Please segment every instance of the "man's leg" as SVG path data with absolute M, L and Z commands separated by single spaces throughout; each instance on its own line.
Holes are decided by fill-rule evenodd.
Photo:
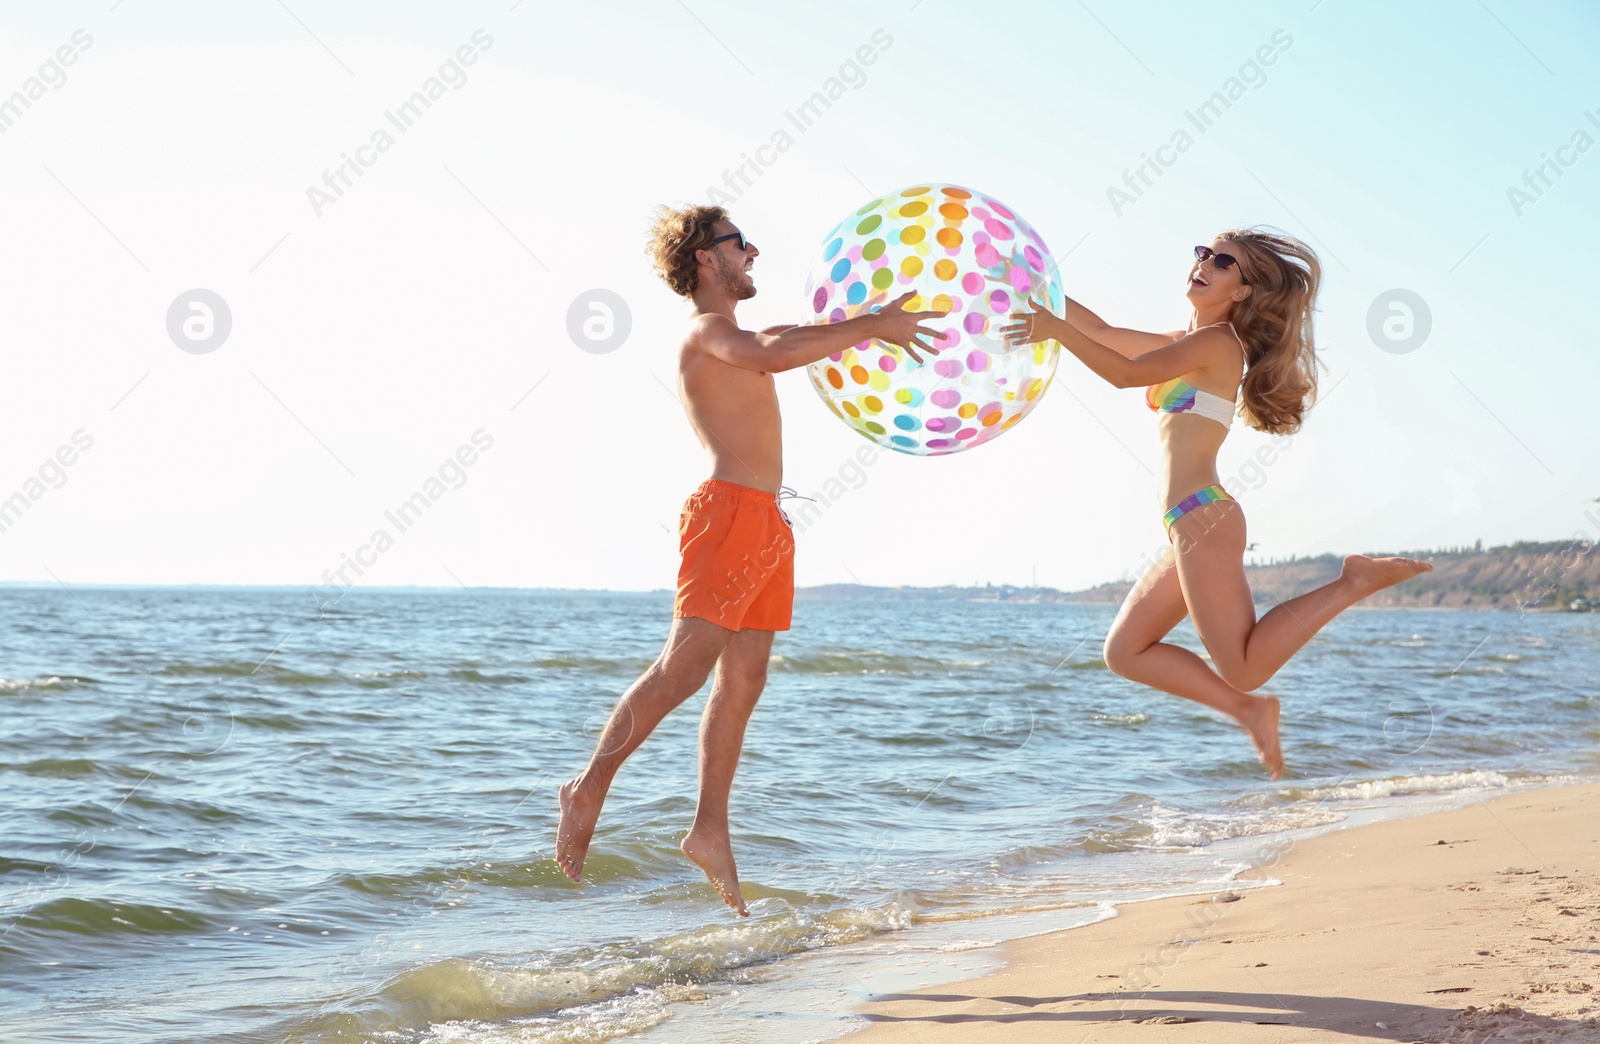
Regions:
M 774 631 L 746 629 L 732 636 L 717 662 L 715 682 L 702 719 L 700 738 L 700 794 L 694 824 L 680 846 L 687 856 L 700 866 L 723 899 L 743 916 L 748 915 L 739 885 L 727 821 L 729 794 L 741 752 L 746 725 L 764 687 Z
M 700 689 L 734 632 L 701 618 L 676 618 L 664 651 L 618 701 L 600 736 L 587 768 L 559 789 L 561 811 L 555 858 L 570 880 L 579 881 L 586 853 L 610 784 L 624 761 L 641 745 L 666 714 Z

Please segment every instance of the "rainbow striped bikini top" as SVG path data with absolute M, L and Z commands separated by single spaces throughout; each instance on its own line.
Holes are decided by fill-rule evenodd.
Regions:
M 1148 386 L 1146 390 L 1146 401 L 1151 410 L 1160 413 L 1190 413 L 1210 419 L 1230 429 L 1236 410 L 1236 402 L 1196 388 L 1179 378 L 1175 378 L 1160 384 Z M 1230 322 L 1226 324 L 1238 340 L 1237 333 Z

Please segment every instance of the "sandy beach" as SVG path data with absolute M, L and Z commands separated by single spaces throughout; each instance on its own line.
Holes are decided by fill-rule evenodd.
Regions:
M 1184 897 L 1124 906 L 1120 917 L 1088 927 L 1014 941 L 999 948 L 1006 967 L 987 977 L 911 993 L 880 995 L 860 1010 L 873 1024 L 853 1041 L 1043 1040 L 1080 1042 L 1307 1042 L 1363 1040 L 1458 1042 L 1600 1042 L 1600 785 L 1579 785 L 1517 794 L 1420 817 L 1348 828 L 1293 845 L 1261 849 L 1259 864 L 1233 891 L 1206 898 Z M 1281 882 L 1280 886 L 1251 889 L 1249 882 Z

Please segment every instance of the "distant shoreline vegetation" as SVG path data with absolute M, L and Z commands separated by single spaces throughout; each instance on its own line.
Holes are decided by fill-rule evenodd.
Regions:
M 1423 559 L 1433 564 L 1434 571 L 1378 593 L 1357 604 L 1367 607 L 1600 612 L 1600 554 L 1591 554 L 1593 543 L 1558 542 L 1521 542 L 1483 550 L 1481 546 L 1424 551 L 1381 552 Z M 875 599 L 886 602 L 991 601 L 1013 603 L 1120 604 L 1134 583 L 1130 580 L 1108 582 L 1084 590 L 1065 592 L 1053 588 L 1000 585 L 972 587 L 866 587 L 852 583 L 803 588 L 797 592 L 797 599 Z M 1289 599 L 1330 581 L 1339 576 L 1343 555 L 1326 554 L 1313 557 L 1297 557 L 1247 565 L 1247 573 L 1257 602 L 1274 602 Z

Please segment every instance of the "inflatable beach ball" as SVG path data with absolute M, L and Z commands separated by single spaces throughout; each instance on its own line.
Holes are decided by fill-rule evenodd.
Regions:
M 907 308 L 941 312 L 942 318 L 924 324 L 941 329 L 937 356 L 924 353 L 920 364 L 898 347 L 876 340 L 865 341 L 809 366 L 810 379 L 827 406 L 854 430 L 884 447 L 919 456 L 937 456 L 965 450 L 989 441 L 1021 421 L 1040 401 L 1055 373 L 1061 346 L 1053 341 L 1011 348 L 998 332 L 1010 314 L 1034 295 L 1060 315 L 1064 297 L 1049 250 L 1034 229 L 1000 201 L 965 187 L 935 183 L 914 186 L 869 202 L 838 223 L 825 238 L 807 279 L 807 313 L 816 322 L 833 323 L 874 310 L 909 290 L 917 293 Z

